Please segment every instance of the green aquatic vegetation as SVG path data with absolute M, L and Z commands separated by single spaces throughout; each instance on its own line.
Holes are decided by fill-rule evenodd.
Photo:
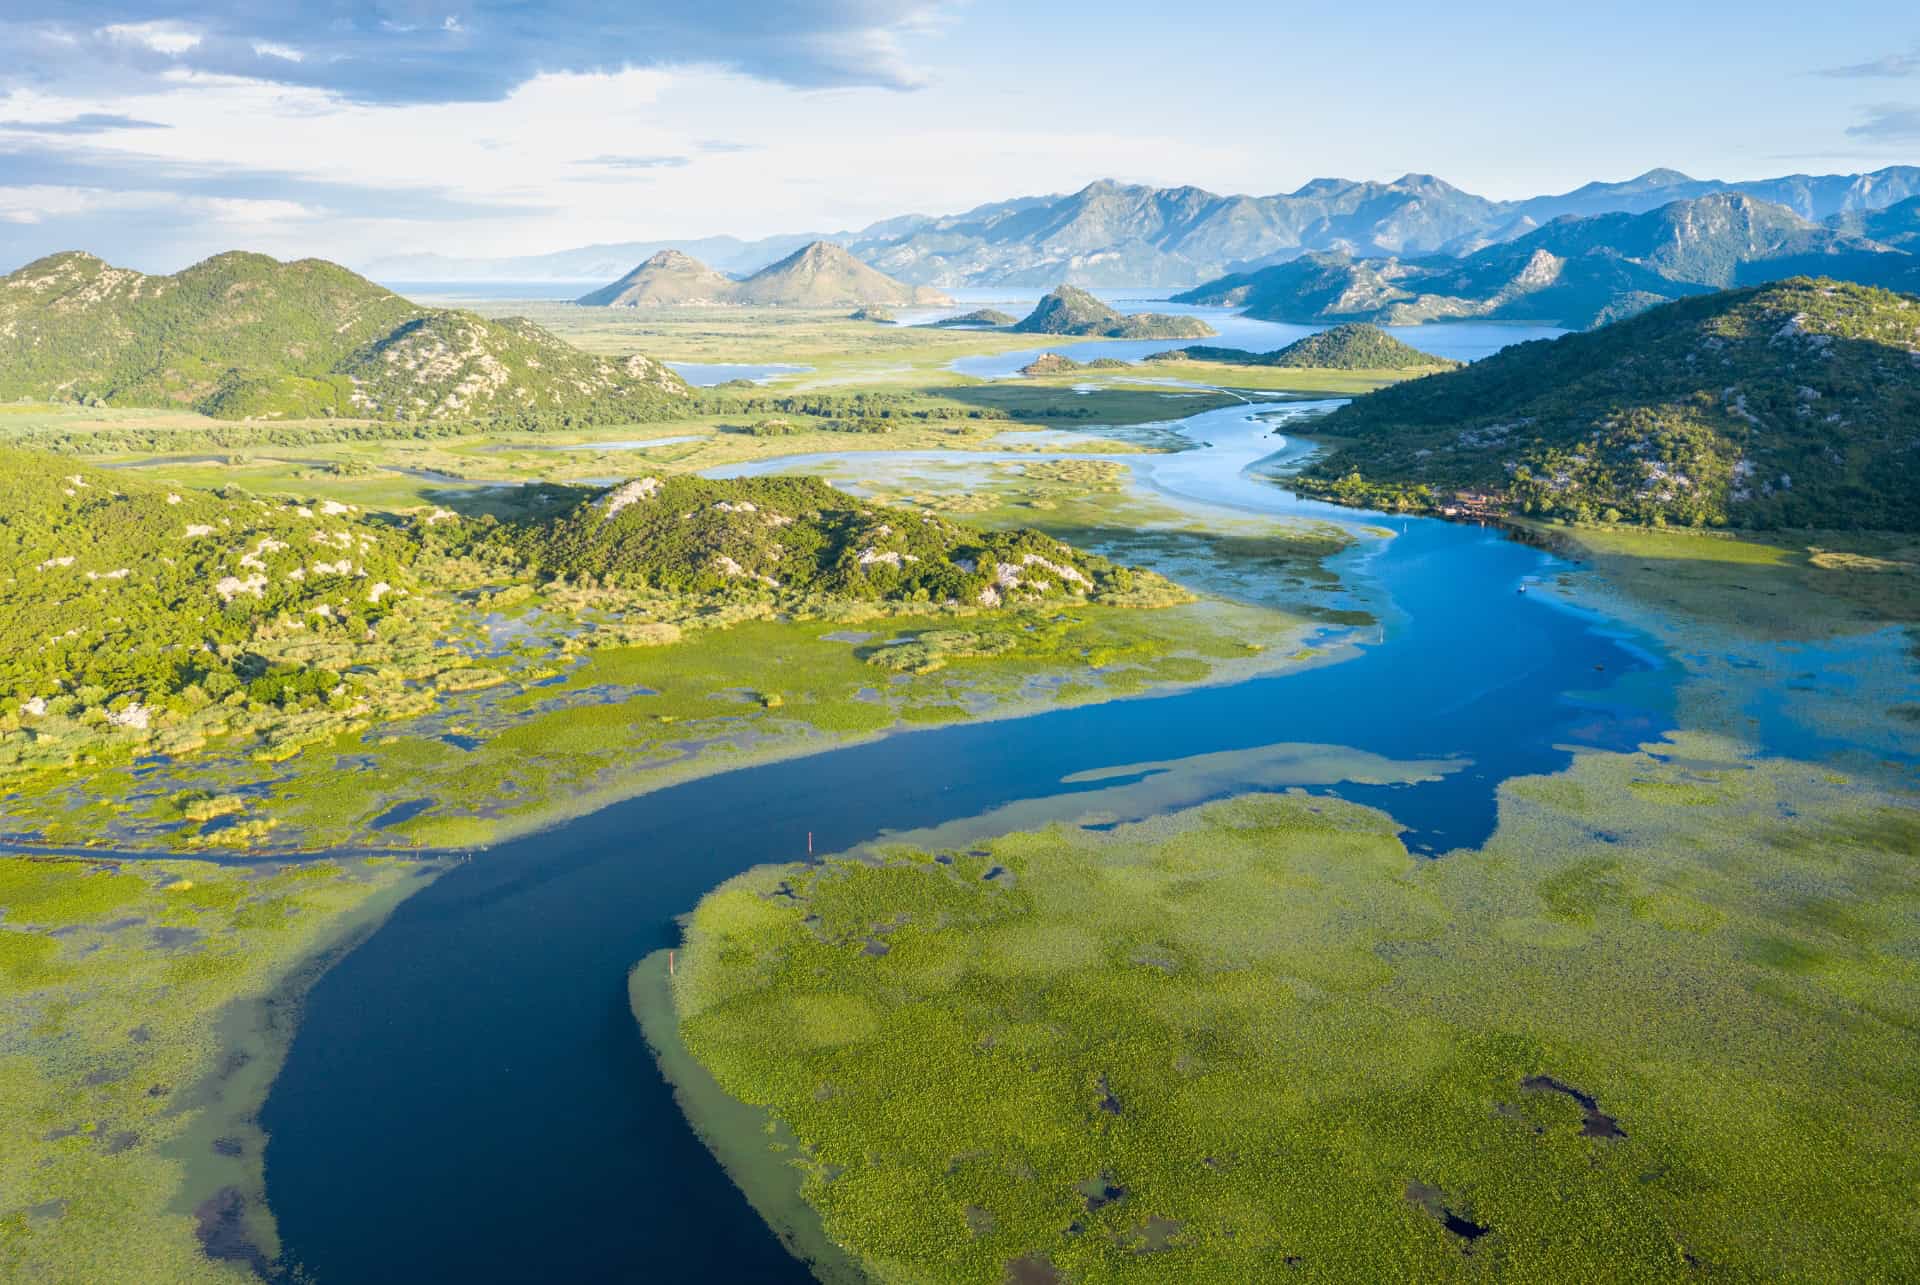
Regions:
M 1116 492 L 1124 488 L 1131 476 L 1124 462 L 1108 460 L 1083 460 L 1060 459 L 1024 463 L 1018 466 L 1022 479 L 1028 483 L 1058 483 L 1074 493 Z
M 629 977 L 629 1004 L 679 1102 L 691 1120 L 697 1120 L 702 1139 L 722 1157 L 736 1185 L 795 1255 L 802 1258 L 823 1285 L 866 1285 L 868 1277 L 844 1251 L 828 1240 L 799 1191 L 788 1161 L 793 1149 L 791 1135 L 784 1132 L 761 1111 L 729 1098 L 687 1051 L 673 1021 L 668 982 L 673 964 L 669 952 L 660 950 L 635 967 Z
M 0 1278 L 25 1281 L 247 1281 L 277 1265 L 279 1244 L 263 1199 L 263 1136 L 253 1117 L 283 1054 L 290 1027 L 272 1015 L 297 1001 L 323 953 L 371 927 L 413 886 L 418 866 L 327 861 L 279 870 L 168 860 L 128 863 L 8 856 L 0 858 L 0 1104 L 9 1125 L 0 1135 Z
M 200 788 L 168 792 L 104 823 L 73 818 L 60 794 L 12 801 L 9 816 L 71 838 L 112 832 L 123 843 L 322 845 L 340 834 L 371 845 L 471 848 L 584 809 L 739 763 L 819 749 L 838 741 L 962 718 L 995 717 L 1049 707 L 1059 700 L 1110 699 L 1164 685 L 1227 680 L 1284 666 L 1285 651 L 1256 650 L 1249 640 L 1294 636 L 1307 622 L 1279 612 L 1202 602 L 1152 611 L 1092 604 L 1014 612 L 892 612 L 883 605 L 849 617 L 814 620 L 744 619 L 653 645 L 593 647 L 542 687 L 515 682 L 464 696 L 465 704 L 313 741 L 277 764 L 213 757 L 166 771 L 191 772 Z M 951 655 L 919 674 L 872 663 L 895 650 L 931 649 L 928 634 L 993 634 L 995 654 Z M 111 792 L 139 791 L 144 783 L 120 771 L 109 775 Z M 402 820 L 386 816 L 396 805 L 429 802 Z M 179 829 L 182 813 L 220 813 Z
M 148 891 L 148 883 L 140 877 L 111 869 L 89 870 L 79 879 L 67 862 L 8 861 L 0 864 L 0 911 L 8 923 L 52 928 L 100 918 L 134 901 Z
M 1909 535 L 1861 533 L 1803 533 L 1798 536 L 1668 532 L 1528 523 L 1528 535 L 1585 564 L 1544 586 L 1554 594 L 1649 634 L 1684 665 L 1689 680 L 1680 687 L 1678 721 L 1685 727 L 1749 738 L 1758 712 L 1777 706 L 1794 723 L 1852 747 L 1843 760 L 1848 771 L 1897 781 L 1908 775 L 1905 760 L 1920 748 L 1902 708 L 1912 701 L 1913 622 L 1920 619 L 1920 549 Z M 1694 787 L 1715 788 L 1709 780 L 1692 780 Z
M 1416 861 L 1381 813 L 1304 794 L 1248 796 L 1110 829 L 984 830 L 748 873 L 708 895 L 692 917 L 671 990 L 684 1046 L 731 1096 L 769 1111 L 794 1142 L 784 1156 L 828 1235 L 881 1280 L 1125 1279 L 1690 1279 L 1699 1273 L 1812 1280 L 1900 1279 L 1920 1271 L 1920 1240 L 1904 1210 L 1920 1169 L 1911 1141 L 1911 1086 L 1920 1076 L 1920 979 L 1908 962 L 1920 944 L 1919 818 L 1911 799 L 1707 736 L 1678 735 L 1668 755 L 1585 753 L 1566 775 L 1504 787 L 1498 831 L 1482 850 Z M 1686 806 L 1635 786 L 1664 781 L 1686 787 Z
M 1797 536 L 1647 531 L 1614 527 L 1551 525 L 1537 522 L 1525 525 L 1534 538 L 1599 572 L 1615 604 L 1698 620 L 1739 637 L 1772 640 L 1820 639 L 1920 619 L 1920 543 L 1913 536 L 1847 532 Z
M 1098 685 L 1104 695 L 1132 694 L 1151 682 L 1197 682 L 1239 654 L 1229 633 L 1296 629 L 1295 618 L 1130 620 L 1192 597 L 1161 577 L 1079 551 L 1035 530 L 970 527 L 852 499 L 813 480 L 770 478 L 718 483 L 680 475 L 601 492 L 534 486 L 478 518 L 439 508 L 394 520 L 333 500 L 265 500 L 231 490 L 213 494 L 18 454 L 14 533 L 17 645 L 0 671 L 14 692 L 0 708 L 0 769 L 12 788 L 3 809 L 10 834 L 47 844 L 161 843 L 177 849 L 305 848 L 350 836 L 380 843 L 473 842 L 642 779 L 665 781 L 719 755 L 794 751 L 807 741 L 1006 710 L 1052 699 L 1040 686 L 1084 666 L 1116 666 Z M 729 633 L 779 616 L 799 621 L 879 621 L 923 674 L 946 667 L 951 682 L 869 694 L 886 674 L 845 645 L 813 646 L 827 666 L 788 682 L 780 647 L 764 654 Z M 620 663 L 594 668 L 591 658 L 637 644 L 655 654 L 630 683 L 657 693 L 618 692 Z M 436 806 L 399 823 L 382 820 L 389 807 L 426 795 Z M 65 576 L 85 592 L 45 603 L 47 576 Z M 997 614 L 1014 607 L 1049 607 L 1056 617 Z

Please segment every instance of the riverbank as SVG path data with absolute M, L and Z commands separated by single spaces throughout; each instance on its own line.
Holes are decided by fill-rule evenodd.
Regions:
M 264 1137 L 256 1115 L 283 1060 L 308 988 L 330 963 L 368 937 L 402 900 L 442 867 L 383 860 L 240 868 L 187 860 L 103 861 L 4 856 L 0 858 L 0 1066 L 8 1126 L 0 1155 L 0 1274 L 19 1280 L 251 1280 L 281 1256 L 277 1231 L 265 1199 Z
M 806 1160 L 768 1112 L 745 1105 L 724 1092 L 702 1065 L 689 1054 L 680 1035 L 671 992 L 676 951 L 656 951 L 636 964 L 628 977 L 629 1003 L 662 1075 L 672 1086 L 675 1103 L 763 1221 L 773 1229 L 781 1244 L 824 1285 L 864 1285 L 872 1278 L 827 1236 L 818 1216 L 801 1195 Z

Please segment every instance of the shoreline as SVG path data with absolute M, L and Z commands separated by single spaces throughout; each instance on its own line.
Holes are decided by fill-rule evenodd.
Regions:
M 825 1285 L 866 1285 L 873 1280 L 850 1255 L 829 1237 L 816 1210 L 801 1195 L 805 1177 L 792 1137 L 780 1127 L 771 1112 L 731 1097 L 683 1045 L 673 998 L 670 959 L 676 950 L 654 950 L 631 967 L 627 980 L 630 1009 L 663 1079 L 667 1082 L 686 1122 L 731 1181 L 788 1252 Z

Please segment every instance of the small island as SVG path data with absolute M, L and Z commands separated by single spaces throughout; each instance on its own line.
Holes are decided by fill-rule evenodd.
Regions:
M 1133 363 L 1110 357 L 1098 358 L 1083 362 L 1056 352 L 1046 352 L 1020 370 L 1021 374 L 1029 377 L 1068 374 L 1086 371 L 1130 369 Z
M 1461 363 L 1421 351 L 1370 324 L 1352 323 L 1330 328 L 1272 352 L 1260 353 L 1235 348 L 1195 346 L 1159 353 L 1146 358 L 1150 362 L 1198 362 L 1216 364 L 1303 369 L 1347 370 L 1440 370 L 1458 367 Z
M 1017 333 L 1023 333 L 1125 339 L 1161 339 L 1208 338 L 1218 333 L 1200 318 L 1151 313 L 1123 315 L 1086 291 L 1070 285 L 1061 285 L 1041 300 L 1031 314 L 1010 328 Z
M 1018 319 L 1010 314 L 994 308 L 984 308 L 927 323 L 931 327 L 960 329 L 971 328 L 999 328 L 1014 326 Z

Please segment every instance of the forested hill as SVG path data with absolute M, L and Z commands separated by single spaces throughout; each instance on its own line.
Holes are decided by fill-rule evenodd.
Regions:
M 1798 279 L 1682 300 L 1588 333 L 1518 345 L 1465 368 L 1377 391 L 1329 415 L 1325 430 L 1346 443 L 1308 468 L 1302 489 L 1357 503 L 1442 507 L 1453 502 L 1456 490 L 1478 491 L 1525 511 L 1599 520 L 1714 525 L 1920 530 L 1920 297 L 1822 279 Z
M 0 448 L 0 697 L 6 714 L 63 709 L 74 701 L 144 724 L 166 707 L 201 708 L 268 677 L 276 701 L 289 681 L 252 654 L 275 621 L 313 640 L 357 644 L 417 588 L 413 570 L 417 541 L 406 530 L 339 503 L 310 504 L 172 487 L 42 454 Z M 300 693 L 324 698 L 340 681 L 331 673 L 301 677 Z
M 1158 582 L 1151 574 L 1121 568 L 1033 531 L 988 532 L 952 523 L 933 515 L 890 509 L 851 497 L 818 479 L 769 477 L 721 481 L 679 476 L 642 477 L 596 493 L 568 488 L 562 512 L 504 528 L 497 536 L 541 574 L 594 579 L 679 593 L 782 592 L 861 600 L 914 600 L 988 607 L 1059 598 L 1104 597 L 1132 592 L 1139 577 Z
M 601 419 L 656 419 L 689 394 L 686 385 L 666 367 L 642 355 L 616 361 L 584 353 L 524 319 L 492 321 L 471 312 L 423 308 L 334 264 L 313 259 L 284 263 L 256 254 L 225 253 L 169 276 L 149 276 L 73 251 L 35 261 L 0 280 L 0 397 L 192 409 L 221 418 L 484 419 L 558 414 Z
M 1010 328 L 1019 333 L 1135 339 L 1166 338 L 1206 338 L 1216 333 L 1210 325 L 1196 317 L 1149 313 L 1123 315 L 1086 291 L 1070 285 L 1061 285 L 1045 296 L 1028 316 Z
M 1247 350 L 1196 345 L 1151 356 L 1149 361 L 1182 360 L 1305 369 L 1394 370 L 1448 369 L 1461 363 L 1421 351 L 1374 326 L 1363 323 L 1348 323 L 1315 333 L 1275 351 L 1260 354 Z
M 815 479 L 640 478 L 609 489 L 533 486 L 524 491 L 526 517 L 505 523 L 441 510 L 371 515 L 338 501 L 286 499 L 168 485 L 42 453 L 0 447 L 0 772 L 67 763 L 103 738 L 161 736 L 180 749 L 197 748 L 207 736 L 264 731 L 287 717 L 340 728 L 368 715 L 370 701 L 408 700 L 392 667 L 418 655 L 474 595 L 557 582 L 657 593 L 697 611 L 718 602 L 761 601 L 790 611 L 895 602 L 914 612 L 1104 603 L 1149 606 L 1184 600 L 1184 593 L 1153 573 L 1120 567 L 1033 531 L 988 532 L 851 498 Z

